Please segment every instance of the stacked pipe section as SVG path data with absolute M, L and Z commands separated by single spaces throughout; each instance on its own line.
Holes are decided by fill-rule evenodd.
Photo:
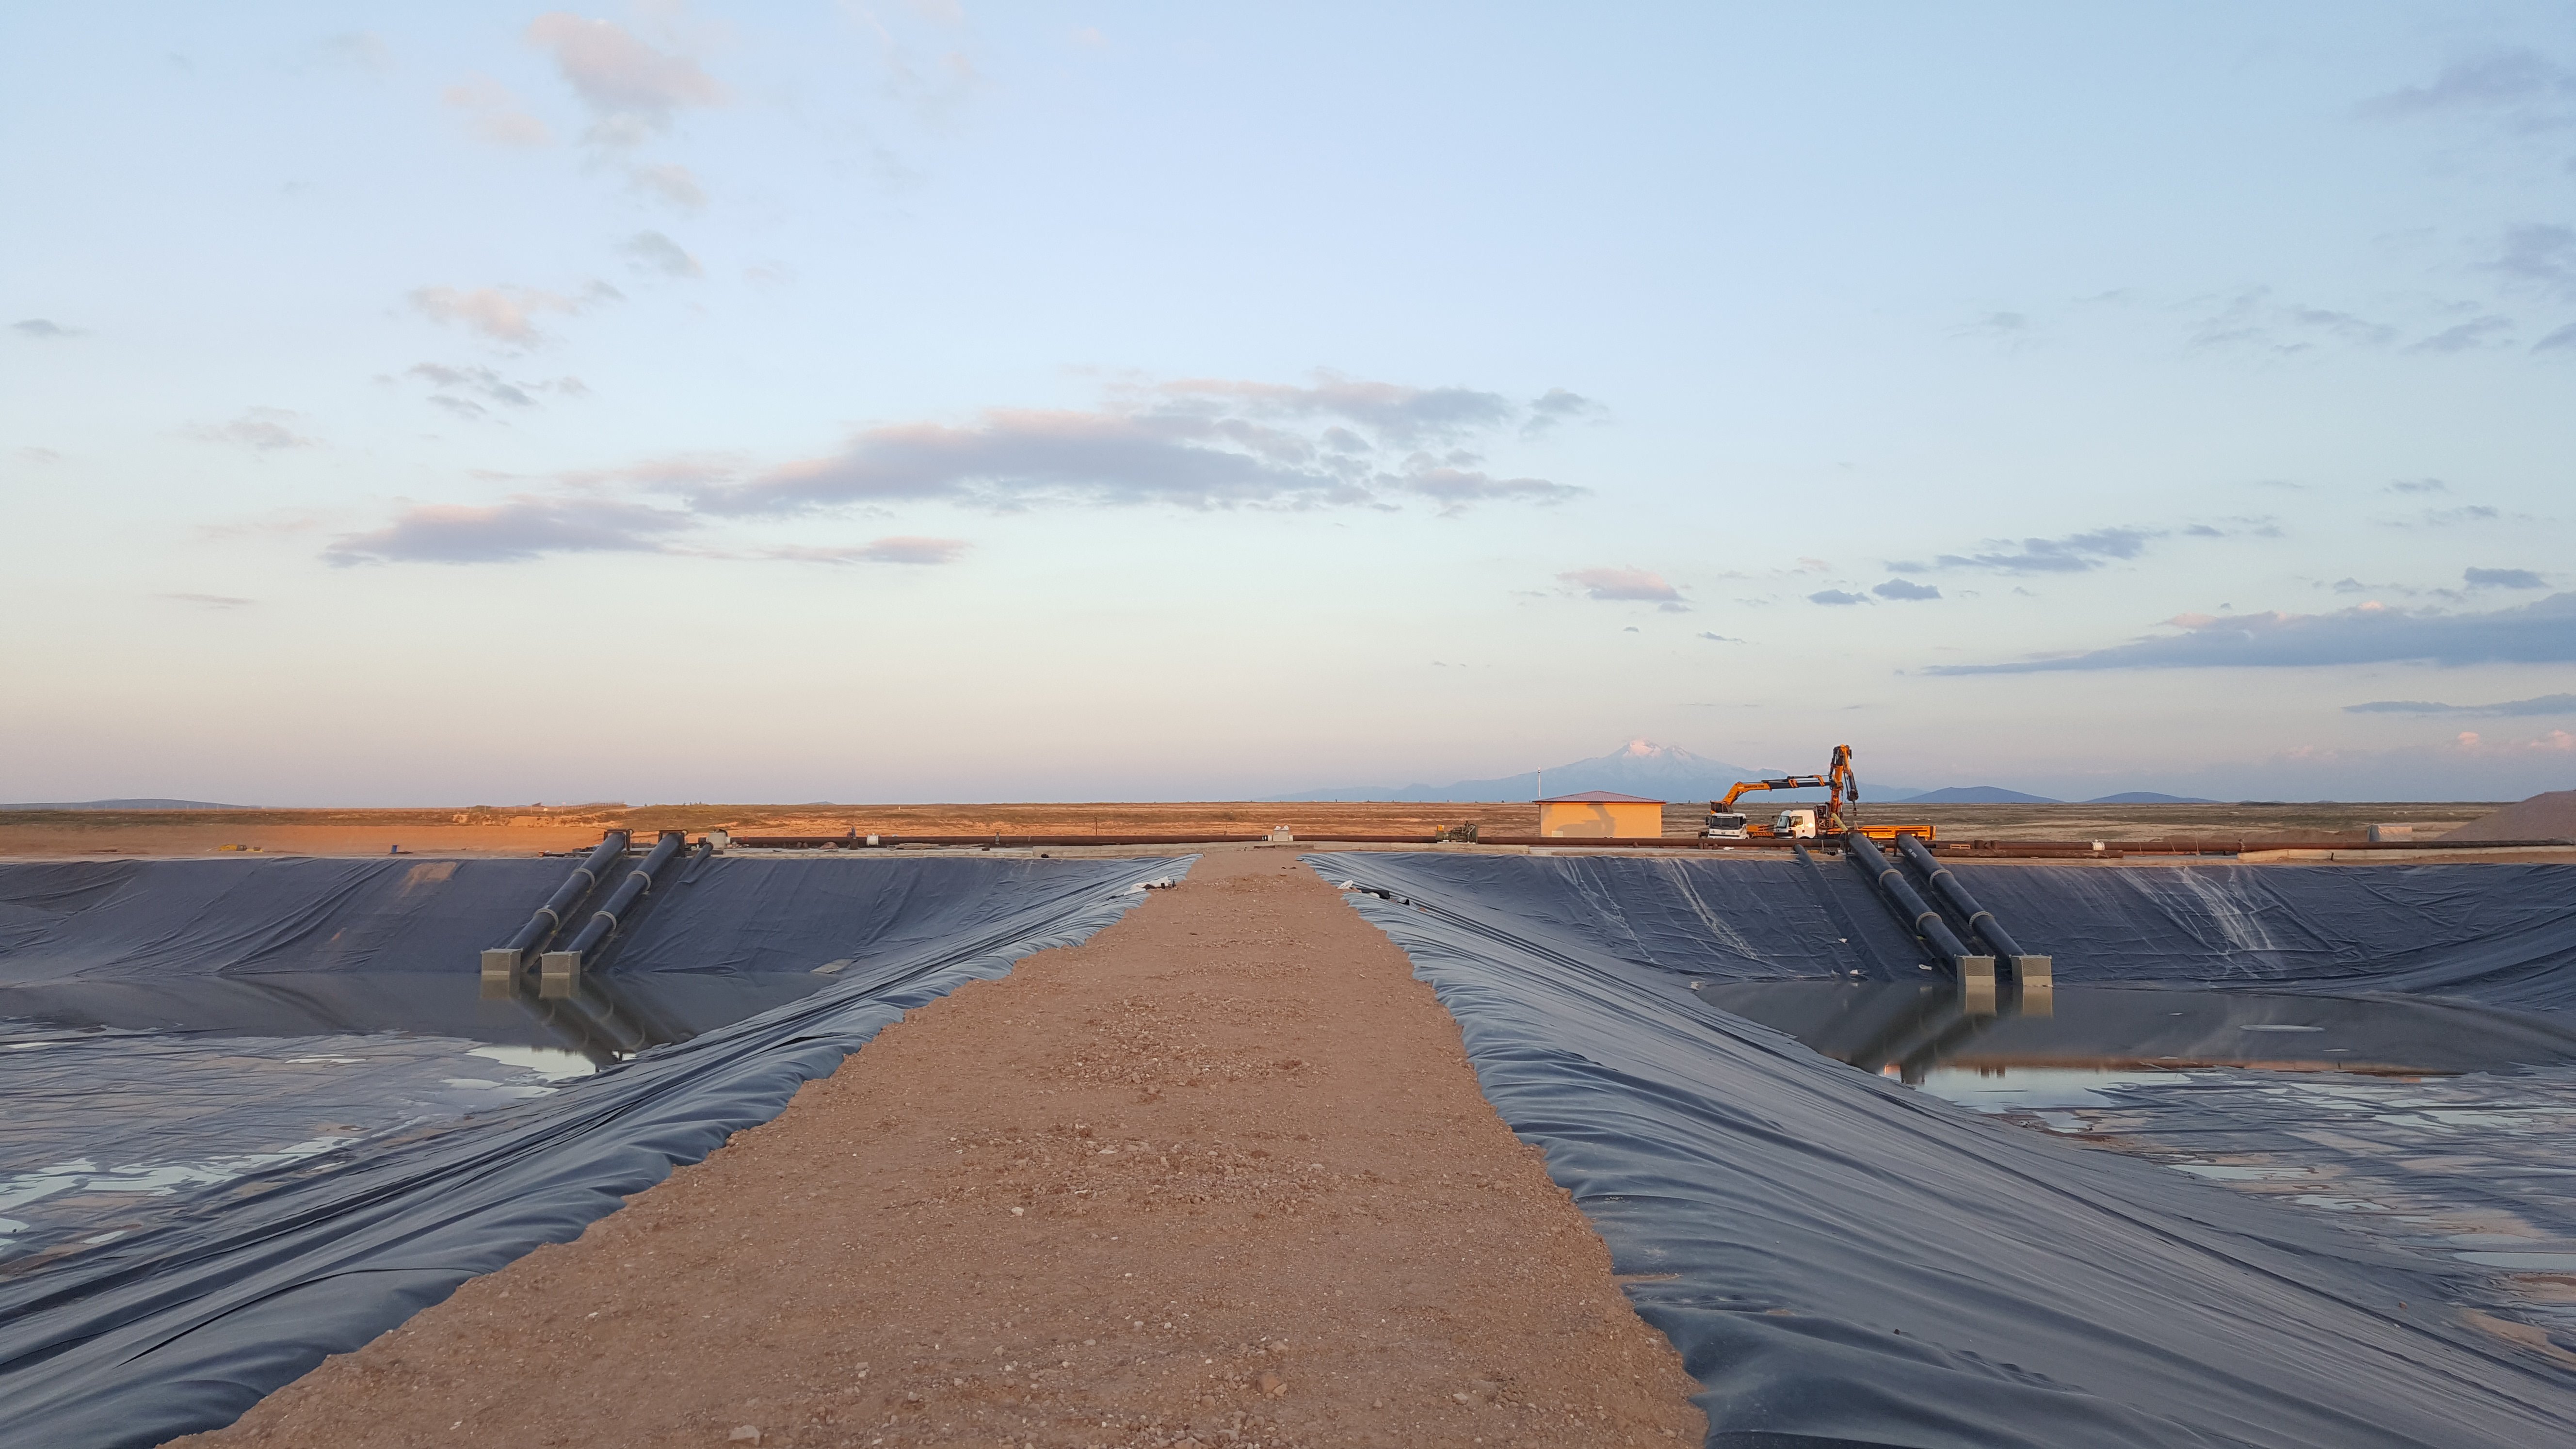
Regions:
M 620 920 L 651 888 L 655 876 L 685 847 L 686 837 L 681 831 L 664 831 L 643 861 L 626 875 L 566 947 L 545 952 L 541 959 L 541 976 L 550 982 L 568 982 L 578 977 L 585 956 L 606 941 L 616 929 Z
M 1873 875 L 1878 891 L 1898 917 L 1951 968 L 1972 1010 L 1992 1011 L 1995 987 L 1994 956 L 1975 953 L 1954 934 L 1940 912 L 1925 901 L 1903 874 L 1860 830 L 1847 830 L 1840 839 L 1847 857 Z
M 1897 837 L 1898 852 L 1921 872 L 1935 891 L 1951 905 L 1967 923 L 1972 933 L 2007 963 L 2025 992 L 2053 990 L 2053 962 L 2050 956 L 2027 952 L 1990 910 L 1985 909 L 1951 870 L 1941 864 L 1920 841 L 1908 834 Z
M 563 926 L 567 916 L 600 883 L 611 863 L 625 853 L 630 837 L 626 830 L 609 830 L 600 844 L 506 944 L 481 952 L 481 974 L 487 978 L 513 979 L 531 951 L 541 949 Z

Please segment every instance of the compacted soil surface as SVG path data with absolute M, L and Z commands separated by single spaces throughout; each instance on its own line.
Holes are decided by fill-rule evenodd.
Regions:
M 181 1444 L 335 1446 L 984 1445 L 1047 1446 L 1607 1445 L 1697 1443 L 1705 1427 L 1673 1348 L 1634 1316 L 1588 1223 L 1480 1096 L 1454 1024 L 1396 950 L 1285 849 L 1225 849 L 1080 948 L 1051 951 L 913 1013 L 761 1126 L 562 1245 L 542 1248 L 269 1397 L 234 1426 Z

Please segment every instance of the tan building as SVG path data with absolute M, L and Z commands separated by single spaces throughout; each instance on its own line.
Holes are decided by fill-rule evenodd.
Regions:
M 1662 836 L 1662 801 L 1604 791 L 1590 791 L 1535 801 L 1539 809 L 1538 835 L 1545 837 L 1618 839 L 1650 839 Z

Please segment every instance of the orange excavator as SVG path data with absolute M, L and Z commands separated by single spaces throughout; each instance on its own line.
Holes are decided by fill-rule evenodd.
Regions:
M 1846 815 L 1846 802 L 1856 811 L 1860 798 L 1849 745 L 1836 745 L 1826 774 L 1736 782 L 1722 800 L 1712 801 L 1703 837 L 1711 839 L 1793 838 L 1838 838 L 1850 829 L 1858 829 L 1868 838 L 1886 842 L 1908 833 L 1928 842 L 1936 837 L 1931 825 L 1866 826 Z M 1830 792 L 1822 807 L 1797 807 L 1781 811 L 1771 823 L 1753 822 L 1732 807 L 1747 792 L 1821 788 Z

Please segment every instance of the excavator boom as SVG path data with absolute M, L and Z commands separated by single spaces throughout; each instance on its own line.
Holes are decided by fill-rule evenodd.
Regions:
M 1783 821 L 1792 813 L 1805 817 L 1794 833 L 1803 836 L 1837 837 L 1851 829 L 1859 829 L 1870 838 L 1884 840 L 1899 834 L 1914 834 L 1925 840 L 1933 839 L 1934 829 L 1928 825 L 1862 827 L 1845 817 L 1845 805 L 1858 806 L 1860 798 L 1849 745 L 1836 745 L 1826 773 L 1819 775 L 1791 776 L 1736 782 L 1722 799 L 1711 802 L 1711 815 L 1704 834 L 1713 838 L 1773 837 L 1784 832 L 1774 825 L 1749 823 L 1733 812 L 1739 798 L 1751 792 L 1808 788 L 1828 790 L 1828 798 L 1818 810 L 1783 812 Z

